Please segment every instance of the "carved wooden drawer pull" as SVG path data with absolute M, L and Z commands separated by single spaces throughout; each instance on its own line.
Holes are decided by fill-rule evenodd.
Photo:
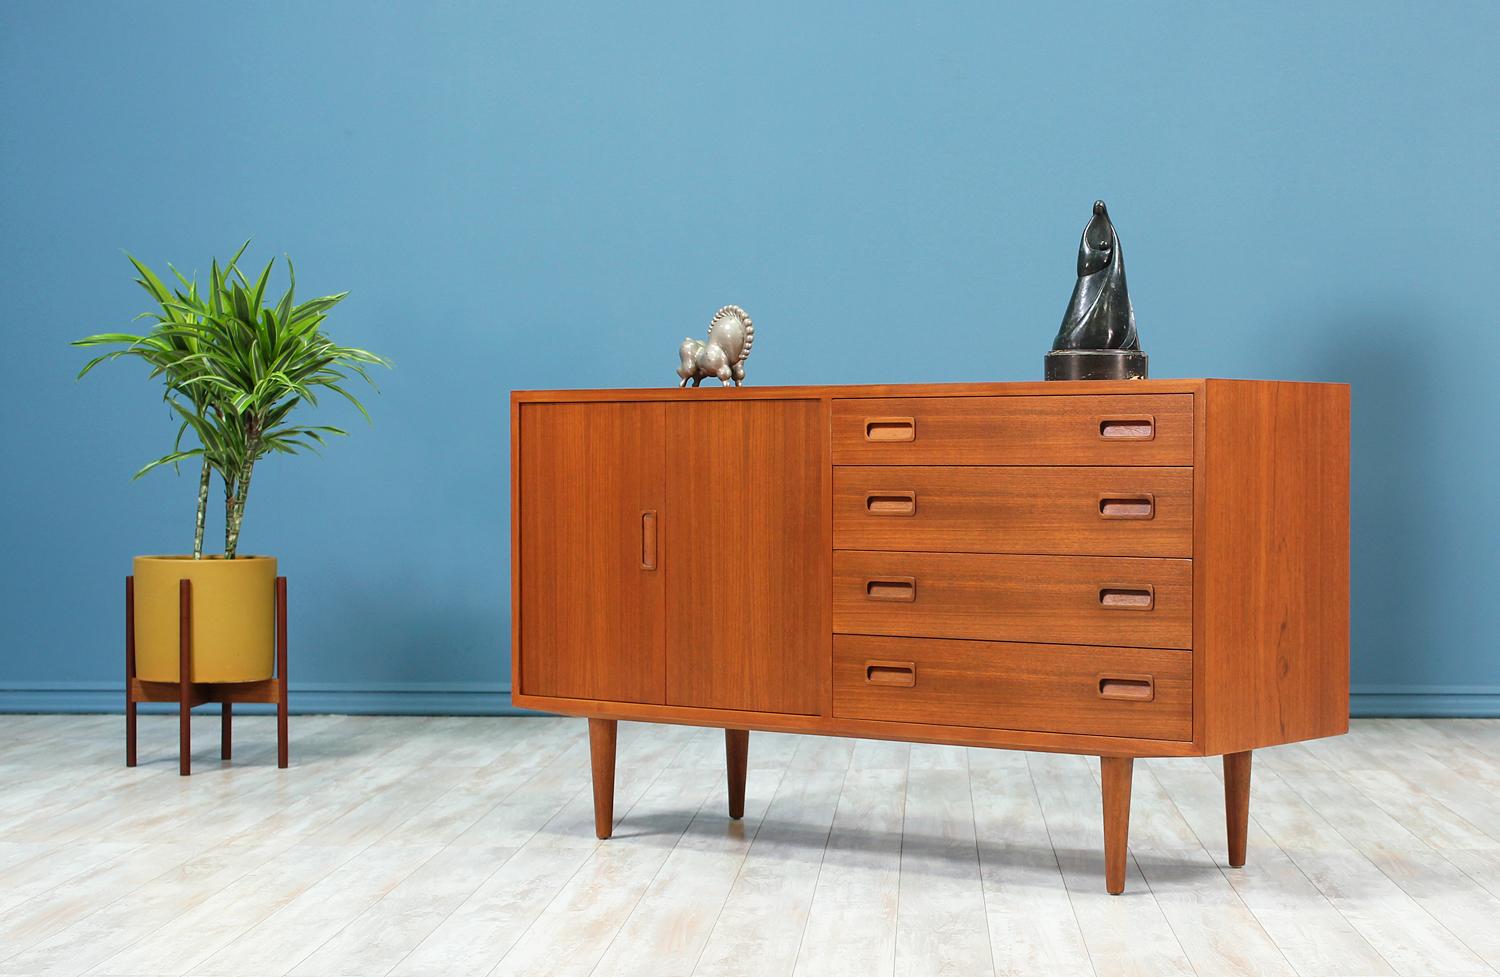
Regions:
M 642 512 L 641 521 L 641 555 L 640 564 L 642 570 L 657 570 L 658 557 L 657 552 L 657 514 L 655 510 L 647 510 Z
M 865 662 L 865 676 L 867 684 L 909 688 L 915 686 L 915 666 L 913 662 L 877 661 Z
M 873 442 L 909 442 L 915 439 L 914 419 L 910 417 L 883 417 L 879 418 L 865 418 L 865 440 Z
M 1130 495 L 1104 495 L 1099 498 L 1099 516 L 1104 519 L 1139 520 L 1148 520 L 1154 517 L 1154 496 L 1149 493 Z
M 867 580 L 865 589 L 867 598 L 871 600 L 906 602 L 914 602 L 915 594 L 914 577 L 893 577 L 891 578 L 871 579 Z
M 1106 585 L 1099 588 L 1099 602 L 1102 607 L 1113 609 L 1136 610 L 1151 610 L 1154 606 L 1154 588 L 1150 585 L 1139 586 L 1123 585 Z
M 873 492 L 866 495 L 865 503 L 867 514 L 881 516 L 913 516 L 916 510 L 916 499 L 914 491 L 893 491 L 889 492 Z
M 1154 700 L 1154 681 L 1152 675 L 1101 675 L 1098 680 L 1098 693 L 1101 698 L 1118 700 L 1144 702 Z
M 1149 415 L 1135 415 L 1131 416 L 1108 417 L 1101 420 L 1099 426 L 1100 438 L 1104 440 L 1119 440 L 1148 441 L 1154 439 L 1155 431 L 1154 417 Z

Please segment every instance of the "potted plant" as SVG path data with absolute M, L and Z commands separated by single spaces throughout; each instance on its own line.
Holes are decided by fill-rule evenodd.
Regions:
M 192 635 L 194 682 L 247 682 L 270 678 L 273 666 L 275 558 L 238 552 L 244 515 L 256 465 L 268 455 L 315 450 L 328 436 L 346 433 L 330 425 L 306 425 L 293 418 L 304 404 L 316 406 L 319 394 L 330 391 L 350 401 L 369 420 L 364 407 L 345 387 L 352 375 L 372 384 L 365 367 L 390 363 L 371 352 L 335 344 L 321 329 L 327 314 L 348 292 L 295 302 L 295 269 L 287 259 L 288 287 L 273 304 L 266 293 L 275 260 L 252 282 L 237 266 L 248 241 L 222 269 L 215 259 L 205 289 L 172 268 L 177 284 L 170 289 L 148 266 L 128 255 L 155 307 L 139 316 L 154 322 L 145 334 L 105 333 L 77 340 L 75 346 L 108 348 L 81 369 L 80 378 L 100 364 L 121 357 L 136 357 L 150 366 L 150 377 L 163 381 L 165 401 L 178 425 L 172 450 L 135 472 L 136 479 L 153 469 L 198 460 L 198 484 L 191 555 L 135 557 L 134 605 L 137 677 L 145 681 L 178 682 L 178 581 L 189 578 L 193 586 Z M 218 475 L 224 494 L 224 555 L 205 556 L 203 542 L 213 476 Z

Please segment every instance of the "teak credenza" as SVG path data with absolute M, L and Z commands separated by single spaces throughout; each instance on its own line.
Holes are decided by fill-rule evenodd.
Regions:
M 1107 890 L 1123 891 L 1133 757 L 1223 756 L 1229 864 L 1244 864 L 1252 749 L 1346 732 L 1348 715 L 1348 386 L 1228 380 L 1138 381 L 514 392 L 511 397 L 513 684 L 516 705 L 589 718 L 597 835 L 612 833 L 616 721 L 623 719 L 724 727 L 730 816 L 742 816 L 749 729 L 769 730 L 1099 755 Z

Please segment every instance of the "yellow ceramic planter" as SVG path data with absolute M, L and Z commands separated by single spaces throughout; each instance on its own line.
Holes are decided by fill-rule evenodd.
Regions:
M 134 558 L 134 597 L 137 677 L 144 681 L 179 682 L 179 580 L 192 580 L 192 682 L 242 682 L 269 679 L 273 673 L 276 559 L 271 557 L 251 556 L 229 560 L 216 556 L 195 560 L 188 556 L 143 556 Z

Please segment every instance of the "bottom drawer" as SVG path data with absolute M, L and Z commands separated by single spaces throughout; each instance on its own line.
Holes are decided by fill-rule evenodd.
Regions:
M 841 718 L 1173 740 L 1192 739 L 1192 681 L 1190 651 L 1009 643 L 962 640 L 834 635 L 834 715 Z

